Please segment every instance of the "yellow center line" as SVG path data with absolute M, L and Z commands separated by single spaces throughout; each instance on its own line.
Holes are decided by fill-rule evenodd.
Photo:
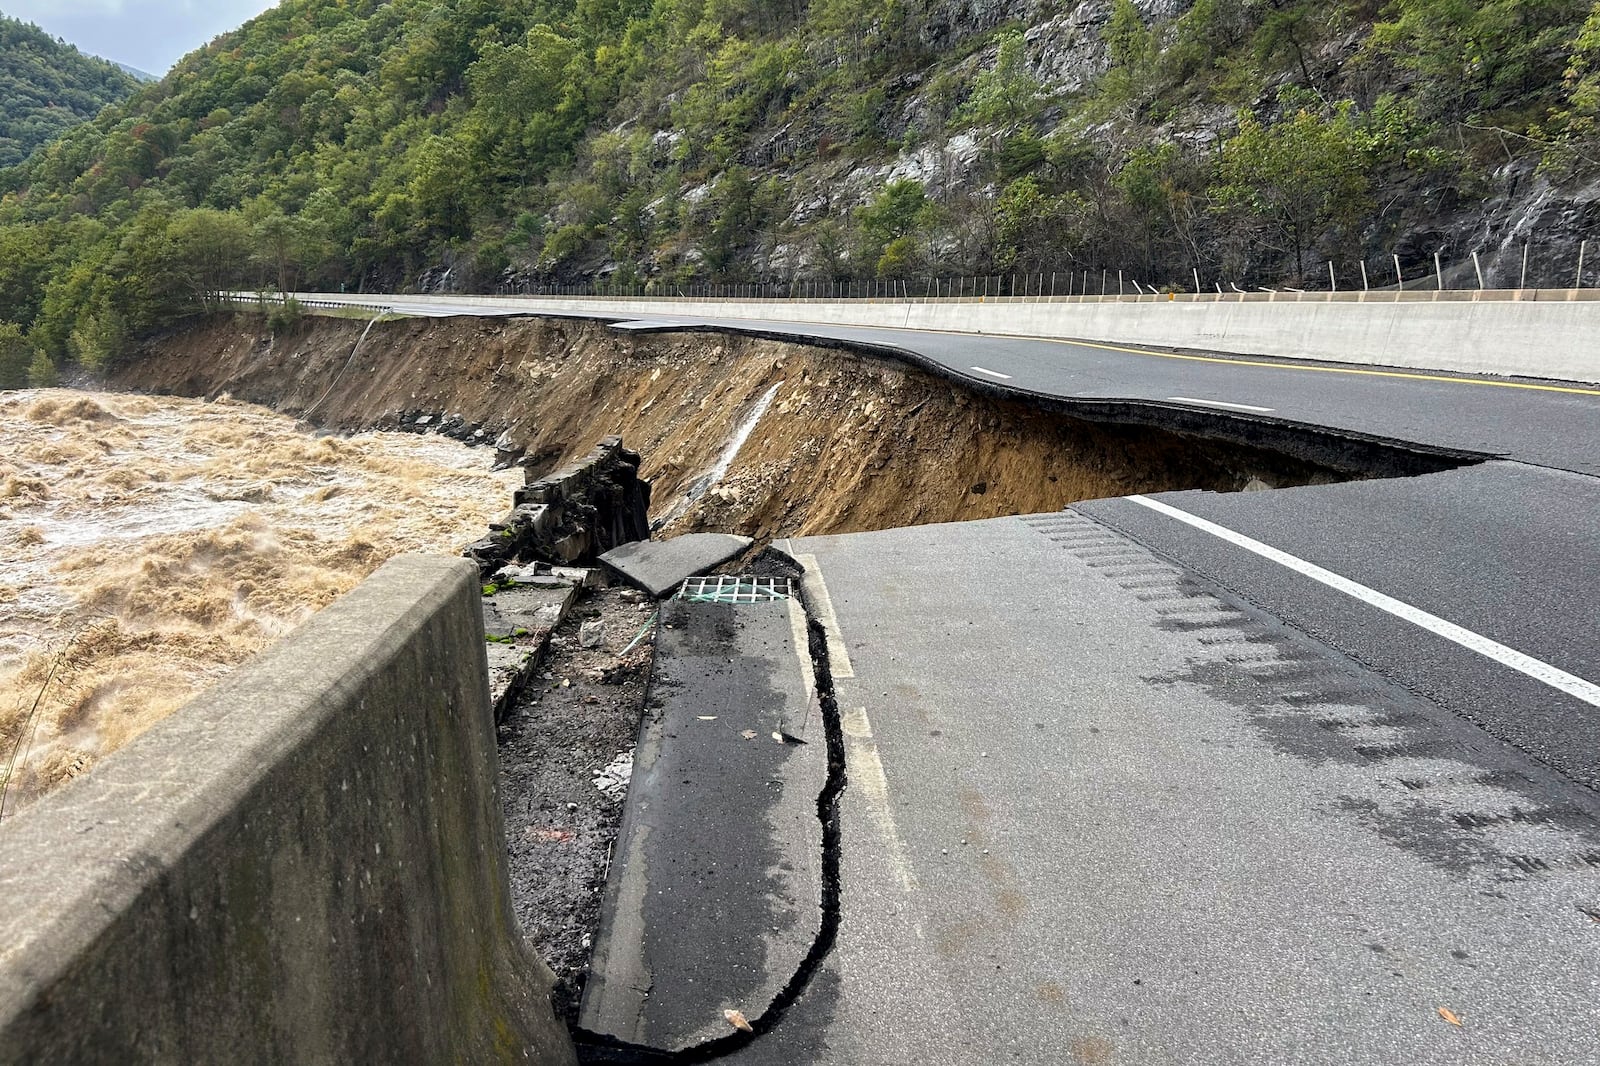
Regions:
M 1600 396 L 1600 389 L 1506 381 L 1474 377 L 1302 364 L 1220 356 L 1189 355 L 1095 342 L 1055 338 L 993 333 L 969 333 L 957 331 L 909 328 L 897 330 L 893 327 L 865 327 L 884 331 L 921 332 L 957 337 L 980 337 L 1043 342 L 1059 345 L 1090 348 L 1167 359 L 1295 371 L 1315 372 L 1460 384 L 1593 396 Z

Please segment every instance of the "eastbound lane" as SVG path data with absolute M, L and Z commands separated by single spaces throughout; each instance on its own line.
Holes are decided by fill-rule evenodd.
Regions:
M 853 676 L 834 680 L 847 738 L 839 941 L 781 1026 L 732 1059 L 750 1066 L 1127 1062 L 1200 1064 L 1578 1062 L 1592 1057 L 1594 917 L 1600 913 L 1600 805 L 1593 796 L 1299 632 L 1155 559 L 1104 526 L 1071 513 L 796 540 L 779 546 L 808 559 L 825 585 Z

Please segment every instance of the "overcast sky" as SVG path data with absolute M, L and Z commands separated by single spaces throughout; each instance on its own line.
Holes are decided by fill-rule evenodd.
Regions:
M 239 26 L 261 12 L 276 5 L 277 0 L 0 0 L 0 13 L 35 24 L 86 52 L 129 65 L 157 76 L 164 74 L 178 59 L 221 34 Z

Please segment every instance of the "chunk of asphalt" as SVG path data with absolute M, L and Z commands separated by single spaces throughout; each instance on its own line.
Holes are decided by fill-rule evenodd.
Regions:
M 801 606 L 794 599 L 734 604 L 673 600 L 664 605 L 652 683 L 579 1022 L 588 1032 L 672 1053 L 730 1034 L 725 1009 L 758 1020 L 805 962 L 822 926 L 822 829 L 816 806 L 828 779 L 828 746 L 785 739 L 785 724 L 804 720 L 816 693 Z
M 486 634 L 489 639 L 487 655 L 490 688 L 496 722 L 502 719 L 527 682 L 528 676 L 541 659 L 551 631 L 566 617 L 577 597 L 578 587 L 570 584 L 555 588 L 539 588 L 527 586 L 503 588 L 481 602 Z
M 627 581 L 659 598 L 669 595 L 688 578 L 703 574 L 741 555 L 755 542 L 751 538 L 729 534 L 693 533 L 662 541 L 640 541 L 622 545 L 600 556 L 598 560 Z
M 486 636 L 501 640 L 519 636 L 532 635 L 555 628 L 566 615 L 577 596 L 577 588 L 569 583 L 560 587 L 548 588 L 521 586 L 501 590 L 482 601 Z

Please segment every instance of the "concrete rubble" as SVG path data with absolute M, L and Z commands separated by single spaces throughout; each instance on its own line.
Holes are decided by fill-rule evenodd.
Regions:
M 623 447 L 621 436 L 607 437 L 584 458 L 549 476 L 533 478 L 515 493 L 513 511 L 499 522 L 491 523 L 491 534 L 470 545 L 464 554 L 477 564 L 485 577 L 510 564 L 535 561 L 568 565 L 589 559 L 616 546 L 649 536 L 650 485 L 638 477 L 640 455 Z
M 599 571 L 562 568 L 567 572 L 558 575 L 548 568 L 542 573 L 532 566 L 524 568 L 505 568 L 498 573 L 493 584 L 484 587 L 483 611 L 490 685 L 496 721 L 501 720 L 520 694 L 529 678 L 544 658 L 551 632 L 566 618 L 584 587 L 594 587 Z

